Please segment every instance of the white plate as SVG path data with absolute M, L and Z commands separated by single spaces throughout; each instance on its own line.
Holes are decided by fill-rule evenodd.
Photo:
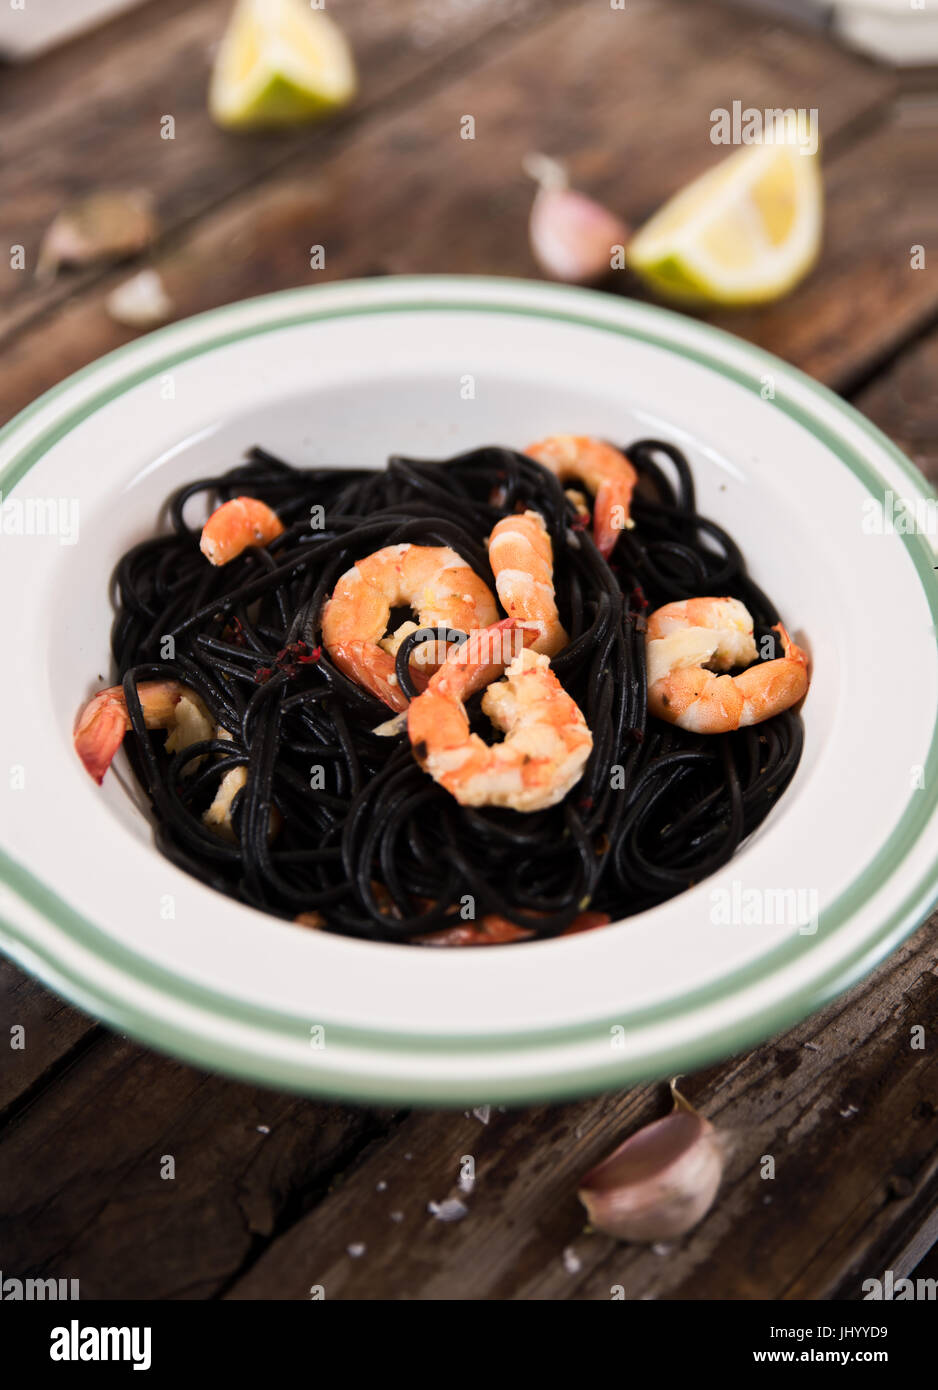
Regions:
M 935 898 L 938 664 L 933 553 L 924 534 L 871 534 L 870 521 L 887 491 L 918 502 L 928 522 L 927 488 L 912 466 L 870 425 L 830 393 L 761 351 L 692 320 L 617 298 L 534 283 L 456 277 L 370 281 L 288 292 L 216 310 L 140 339 L 72 377 L 18 417 L 0 436 L 0 475 L 7 532 L 31 513 L 10 504 L 53 499 L 65 532 L 76 500 L 79 537 L 3 534 L 0 553 L 6 668 L 0 759 L 11 788 L 4 792 L 0 900 L 4 949 L 66 997 L 151 1044 L 211 1067 L 314 1093 L 385 1101 L 492 1102 L 587 1092 L 681 1069 L 733 1052 L 804 1016 L 869 969 L 921 920 Z M 687 451 L 698 483 L 699 506 L 731 531 L 815 665 L 805 711 L 806 751 L 793 783 L 767 821 L 721 873 L 662 906 L 604 930 L 555 941 L 475 951 L 421 951 L 300 930 L 215 894 L 159 856 L 122 757 L 99 790 L 72 753 L 71 728 L 78 704 L 108 676 L 108 576 L 126 546 L 153 531 L 162 499 L 182 481 L 228 468 L 256 441 L 300 464 L 380 465 L 391 451 L 438 457 L 489 441 L 517 445 L 555 431 L 590 432 L 623 441 L 654 433 Z M 818 928 L 718 924 L 714 892 L 743 904 L 750 889 L 767 905 L 775 889 L 819 906 Z

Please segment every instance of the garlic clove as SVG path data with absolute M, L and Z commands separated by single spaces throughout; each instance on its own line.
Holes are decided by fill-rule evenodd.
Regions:
M 524 162 L 525 169 L 540 185 L 531 210 L 529 225 L 530 246 L 539 267 L 551 278 L 575 284 L 588 284 L 597 282 L 610 272 L 617 247 L 624 248 L 631 234 L 624 222 L 596 201 L 568 187 L 562 166 L 542 155 L 529 155 Z
M 37 260 L 37 278 L 52 277 L 63 267 L 91 265 L 97 262 L 116 261 L 138 254 L 156 239 L 157 228 L 151 195 L 143 190 L 104 191 L 93 194 L 66 207 L 56 216 L 42 239 Z
M 722 1179 L 726 1145 L 720 1133 L 687 1102 L 671 1081 L 674 1108 L 669 1115 L 640 1129 L 585 1176 L 578 1194 L 594 1227 L 621 1240 L 649 1243 L 679 1237 L 696 1225 L 711 1207 Z

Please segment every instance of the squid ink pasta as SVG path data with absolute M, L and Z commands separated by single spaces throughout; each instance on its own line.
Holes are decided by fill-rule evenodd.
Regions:
M 601 487 L 593 500 L 559 469 L 510 448 L 484 446 L 439 463 L 392 455 L 384 469 L 296 468 L 258 447 L 224 475 L 190 482 L 169 500 L 172 531 L 135 545 L 117 564 L 112 651 L 118 684 L 94 699 L 80 718 L 75 745 L 99 781 L 120 741 L 151 804 L 157 846 L 172 862 L 220 892 L 279 917 L 353 937 L 406 944 L 455 945 L 543 939 L 618 921 L 681 893 L 725 864 L 781 797 L 800 760 L 803 736 L 795 699 L 807 686 L 803 656 L 792 643 L 780 661 L 775 604 L 753 583 L 734 538 L 697 510 L 693 477 L 684 455 L 668 442 L 644 438 L 622 447 L 635 484 L 615 532 L 600 536 Z M 431 743 L 453 725 L 466 748 L 434 751 L 409 733 L 428 688 L 445 691 L 470 636 L 458 606 L 524 641 L 547 627 L 505 620 L 491 534 L 501 520 L 532 515 L 528 536 L 506 524 L 515 545 L 541 546 L 533 593 L 554 592 L 552 654 L 527 655 L 477 688 L 469 681 L 429 721 Z M 690 666 L 668 667 L 671 652 L 702 635 L 689 600 L 751 615 L 748 659 L 726 658 L 717 676 L 703 646 Z M 537 709 L 568 711 L 548 762 L 559 781 L 521 803 L 502 761 L 492 710 L 514 746 L 510 777 L 525 788 L 540 766 L 523 691 L 530 676 L 543 684 Z M 424 597 L 447 579 L 457 620 L 414 622 L 399 573 L 432 553 L 438 572 L 412 580 Z M 249 536 L 228 558 L 189 518 L 207 503 Z M 378 602 L 368 642 L 323 628 Z M 354 567 L 381 551 L 397 578 L 375 599 L 376 585 Z M 801 684 L 779 700 L 767 666 L 793 668 L 801 655 Z M 440 672 L 419 663 L 433 647 Z M 724 716 L 727 698 L 749 713 Z

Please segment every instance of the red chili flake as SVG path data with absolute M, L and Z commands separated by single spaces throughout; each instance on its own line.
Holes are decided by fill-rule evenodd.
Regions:
M 589 518 L 585 516 L 579 515 L 574 518 L 570 524 L 571 528 L 574 532 L 578 532 L 586 530 L 589 524 Z
M 292 679 L 298 674 L 298 664 L 314 662 L 318 660 L 321 655 L 321 648 L 316 648 L 311 652 L 306 643 L 302 640 L 289 644 L 275 655 L 275 667 Z
M 255 672 L 254 679 L 257 684 L 262 684 L 269 680 L 274 673 L 274 667 L 258 667 Z
M 633 604 L 645 610 L 650 605 L 640 586 L 636 586 L 632 591 L 630 597 Z
M 592 797 L 585 797 L 580 800 L 578 804 L 579 808 L 587 811 L 593 808 L 594 800 Z

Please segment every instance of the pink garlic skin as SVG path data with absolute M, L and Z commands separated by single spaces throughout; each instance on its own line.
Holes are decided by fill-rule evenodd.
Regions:
M 550 278 L 574 284 L 595 284 L 610 273 L 614 246 L 626 246 L 630 233 L 625 224 L 600 204 L 580 193 L 566 188 L 541 188 L 535 198 L 530 215 L 529 232 L 532 252 L 539 266 Z
M 721 1181 L 724 1159 L 724 1144 L 711 1124 L 691 1109 L 677 1106 L 669 1115 L 639 1130 L 585 1176 L 578 1194 L 594 1227 L 624 1241 L 650 1242 L 679 1237 L 696 1225 L 711 1207 Z

